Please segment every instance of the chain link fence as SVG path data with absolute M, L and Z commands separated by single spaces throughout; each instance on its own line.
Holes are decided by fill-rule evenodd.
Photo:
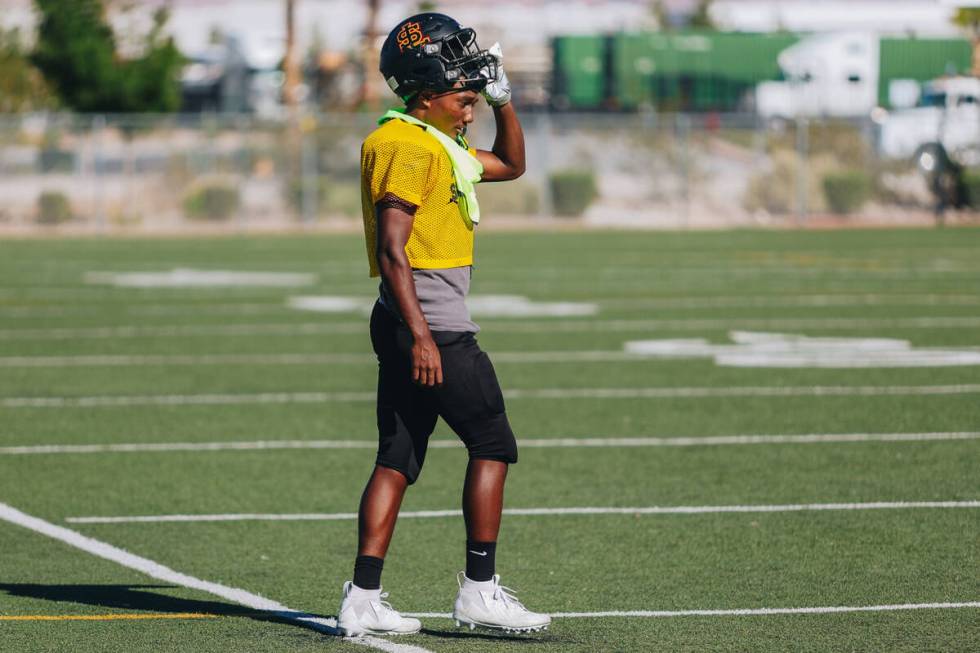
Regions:
M 592 225 L 680 228 L 806 225 L 825 221 L 892 224 L 931 220 L 938 203 L 935 188 L 945 182 L 928 168 L 927 143 L 905 145 L 902 153 L 883 154 L 880 125 L 870 119 L 855 121 L 820 119 L 766 122 L 751 114 L 563 114 L 529 113 L 522 116 L 528 151 L 528 173 L 517 181 L 480 187 L 481 206 L 490 223 L 497 217 L 511 221 L 565 218 Z M 96 233 L 191 230 L 202 227 L 232 231 L 281 230 L 304 227 L 358 225 L 360 213 L 359 146 L 376 121 L 368 114 L 306 115 L 289 124 L 261 121 L 249 116 L 204 114 L 156 116 L 0 115 L 0 230 L 29 232 L 63 228 Z M 959 185 L 956 202 L 948 199 L 942 209 L 960 205 L 955 219 L 973 220 L 974 175 L 968 170 L 953 183 Z M 492 117 L 484 108 L 469 132 L 473 146 L 490 149 L 494 133 Z

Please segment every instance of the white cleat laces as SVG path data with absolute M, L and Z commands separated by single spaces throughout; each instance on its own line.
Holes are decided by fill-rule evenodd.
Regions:
M 385 599 L 389 595 L 378 590 L 365 590 L 354 585 L 350 580 L 344 584 L 341 605 L 338 617 L 338 628 L 345 637 L 357 637 L 365 635 L 391 635 L 412 634 L 420 631 L 421 625 L 420 620 L 401 616 Z
M 453 618 L 458 627 L 468 627 L 472 630 L 478 627 L 503 631 L 511 633 L 528 633 L 546 630 L 552 621 L 548 615 L 530 611 L 518 600 L 513 589 L 499 585 L 499 575 L 494 575 L 490 581 L 480 582 L 471 580 L 461 571 L 457 577 L 459 591 L 454 605 Z

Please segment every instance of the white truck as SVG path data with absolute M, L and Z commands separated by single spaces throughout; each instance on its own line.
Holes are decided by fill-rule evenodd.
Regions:
M 881 156 L 891 159 L 921 158 L 922 153 L 942 147 L 948 157 L 961 165 L 973 167 L 980 164 L 980 78 L 958 76 L 934 80 L 923 85 L 919 101 L 912 107 L 888 111 L 883 109 L 875 109 L 871 115 L 878 128 L 877 150 Z
M 872 112 L 872 118 L 877 127 L 877 150 L 882 159 L 911 160 L 926 180 L 937 201 L 936 208 L 937 221 L 941 224 L 944 210 L 948 207 L 961 207 L 967 203 L 976 202 L 976 198 L 968 197 L 964 181 L 964 170 L 980 165 L 980 78 L 958 76 L 937 79 L 923 85 L 921 96 L 915 106 L 889 111 L 879 107 Z
M 757 114 L 768 119 L 807 117 L 864 117 L 877 105 L 880 69 L 880 41 L 878 35 L 868 32 L 839 32 L 814 35 L 803 39 L 778 55 L 778 65 L 786 80 L 763 82 L 756 87 L 755 100 Z

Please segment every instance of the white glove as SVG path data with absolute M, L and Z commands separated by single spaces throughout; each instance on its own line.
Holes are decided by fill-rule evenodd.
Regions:
M 511 90 L 509 81 L 504 70 L 502 62 L 503 58 L 501 47 L 499 43 L 495 43 L 487 52 L 496 60 L 496 76 L 491 76 L 489 67 L 481 69 L 481 75 L 488 79 L 487 84 L 482 93 L 488 104 L 493 107 L 500 107 L 510 102 L 511 98 Z

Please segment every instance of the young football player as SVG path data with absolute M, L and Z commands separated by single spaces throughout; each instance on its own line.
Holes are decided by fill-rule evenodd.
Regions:
M 551 617 L 528 611 L 500 581 L 495 569 L 495 553 L 508 466 L 517 462 L 517 447 L 492 363 L 474 339 L 479 328 L 471 319 L 465 301 L 470 285 L 475 227 L 481 218 L 474 183 L 516 179 L 526 170 L 523 133 L 513 105 L 499 45 L 485 51 L 477 45 L 475 33 L 443 14 L 423 13 L 404 20 L 390 33 L 381 50 L 380 69 L 390 88 L 405 102 L 405 109 L 389 111 L 363 143 L 361 155 L 363 221 L 371 276 L 380 276 L 379 296 L 370 319 L 370 334 L 379 365 L 377 408 L 379 444 L 375 467 L 362 496 L 359 512 L 359 542 L 352 581 L 345 582 L 337 627 L 346 635 L 415 633 L 422 627 L 417 619 L 403 617 L 386 602 L 380 588 L 382 568 L 406 487 L 416 482 L 424 462 L 429 437 L 439 416 L 458 434 L 470 454 L 461 501 L 466 529 L 465 570 L 457 575 L 459 589 L 452 614 L 458 625 L 524 632 L 547 628 Z M 492 108 L 497 131 L 492 151 L 470 149 L 464 135 L 481 95 Z

